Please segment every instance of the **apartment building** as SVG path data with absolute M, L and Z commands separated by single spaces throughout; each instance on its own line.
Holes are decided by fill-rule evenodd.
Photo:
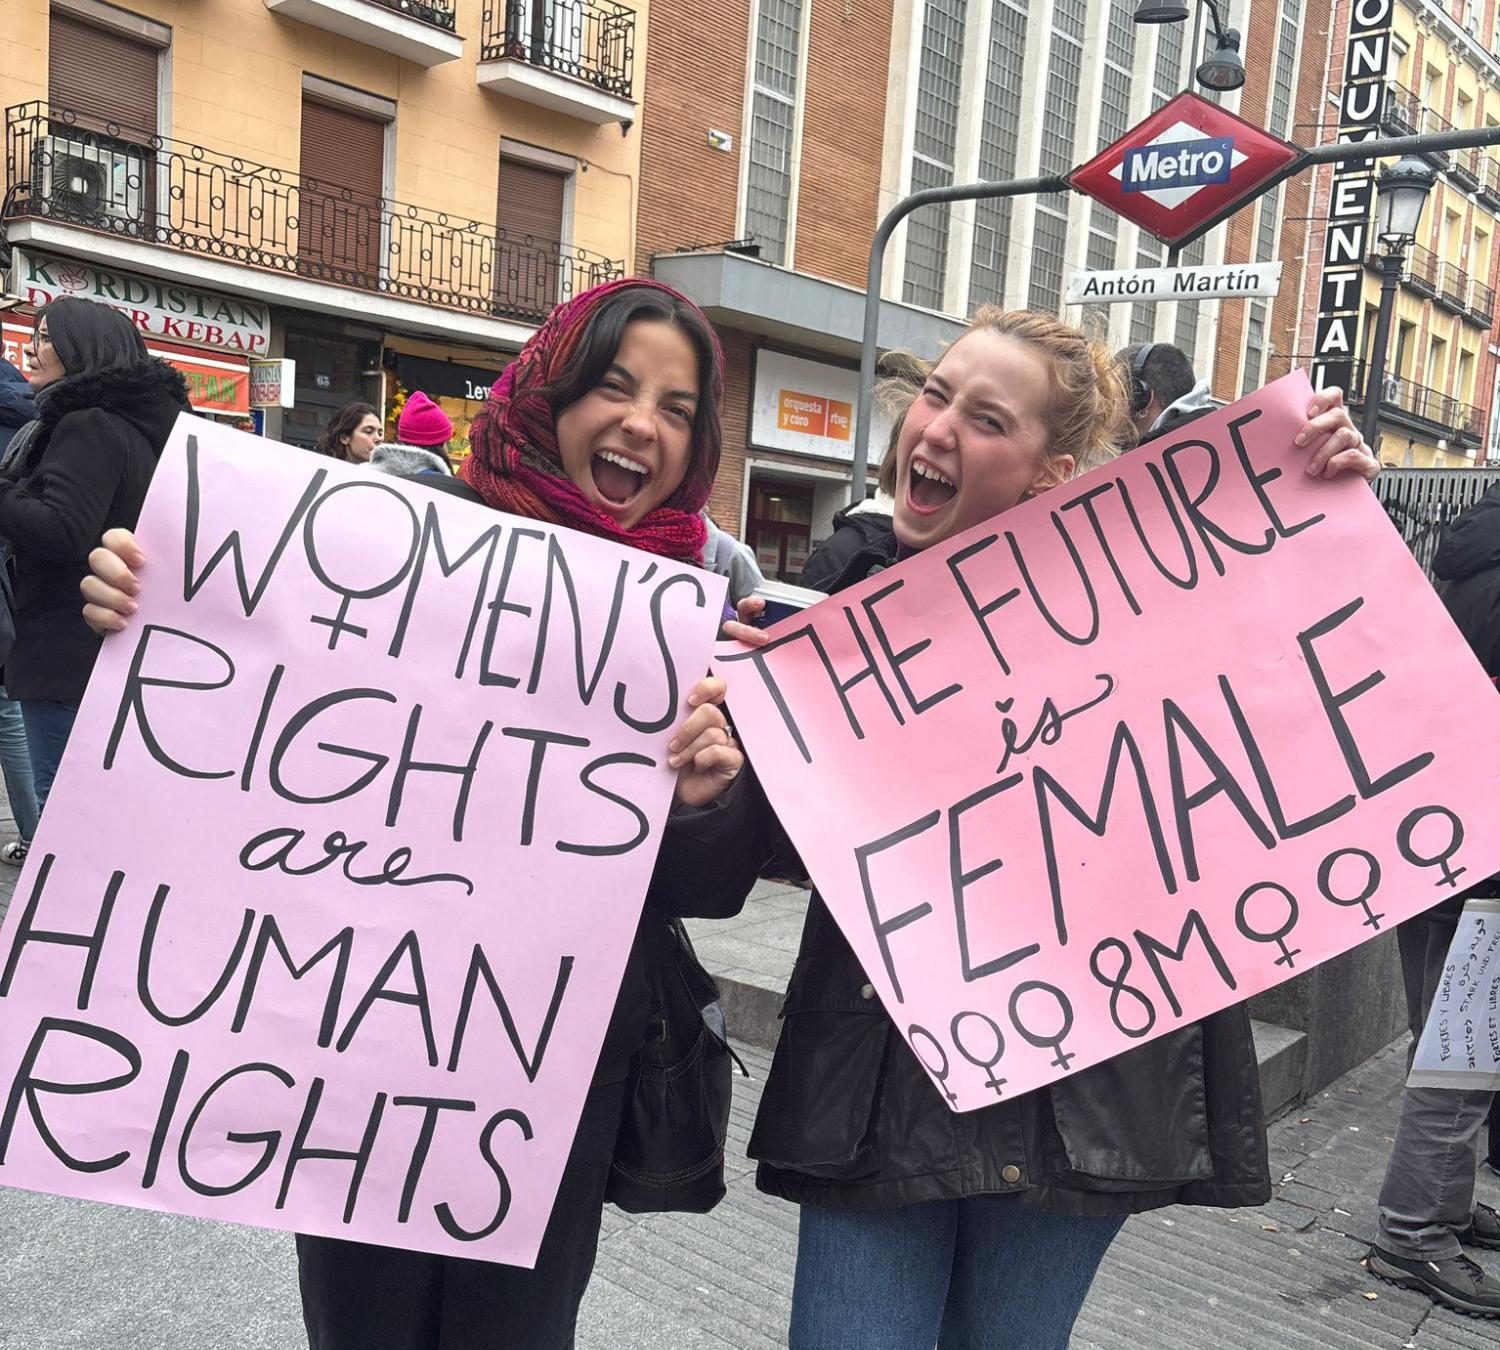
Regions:
M 0 45 L 0 98 L 5 109 L 6 189 L 3 226 L 11 263 L 5 345 L 15 361 L 36 305 L 63 293 L 98 297 L 130 310 L 153 348 L 183 367 L 200 412 L 240 418 L 249 411 L 251 360 L 289 357 L 296 365 L 289 407 L 265 410 L 266 434 L 309 443 L 333 409 L 355 398 L 392 408 L 413 387 L 441 400 L 462 435 L 498 371 L 558 300 L 629 268 L 640 153 L 640 76 L 646 53 L 646 5 L 600 0 L 195 0 L 6 0 L 6 42 Z
M 1377 392 L 1365 387 L 1380 294 L 1373 254 L 1379 243 L 1370 235 L 1370 258 L 1363 281 L 1351 393 L 1358 408 L 1371 396 L 1380 399 L 1380 456 L 1389 465 L 1426 468 L 1468 467 L 1500 454 L 1500 437 L 1491 425 L 1496 407 L 1497 362 L 1496 291 L 1500 284 L 1500 254 L 1494 245 L 1500 224 L 1500 151 L 1472 149 L 1427 156 L 1437 174 L 1401 279 L 1383 380 Z M 1500 124 L 1500 6 L 1493 0 L 1453 0 L 1447 7 L 1424 0 L 1396 0 L 1390 7 L 1388 55 L 1383 73 L 1367 82 L 1377 87 L 1379 132 L 1391 136 Z M 1341 0 L 1331 55 L 1327 121 L 1337 121 L 1348 35 L 1348 0 Z M 1329 174 L 1321 173 L 1307 244 L 1319 258 L 1328 224 Z M 1316 269 L 1308 275 L 1298 352 L 1313 351 L 1320 279 Z
M 913 190 L 956 183 L 1061 174 L 1083 163 L 1192 82 L 1206 45 L 1200 23 L 1135 24 L 1136 0 L 881 0 L 867 4 L 797 0 L 709 0 L 689 11 L 657 7 L 646 69 L 638 267 L 681 285 L 710 310 L 725 337 L 729 376 L 725 464 L 712 506 L 721 524 L 747 537 L 768 573 L 792 578 L 847 496 L 849 437 L 869 243 L 880 215 Z M 1279 373 L 1274 354 L 1293 351 L 1298 317 L 1295 301 L 1202 301 L 1066 306 L 1067 279 L 1082 270 L 1161 266 L 1169 255 L 1158 242 L 1096 202 L 1067 193 L 924 209 L 899 228 L 886 257 L 880 345 L 930 355 L 983 303 L 1046 309 L 1091 326 L 1116 347 L 1147 339 L 1177 342 L 1226 399 Z M 1245 88 L 1220 98 L 1224 106 L 1290 139 L 1316 120 L 1325 86 L 1329 0 L 1236 0 L 1225 19 L 1245 32 Z M 1182 253 L 1182 261 L 1214 263 L 1285 257 L 1284 295 L 1301 293 L 1300 222 L 1285 248 L 1283 225 L 1307 212 L 1308 183 L 1293 181 Z M 877 422 L 870 444 L 872 464 L 884 449 L 884 426 Z

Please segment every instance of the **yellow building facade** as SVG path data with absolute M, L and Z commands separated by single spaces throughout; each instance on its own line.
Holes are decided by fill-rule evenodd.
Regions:
M 0 97 L 6 111 L 6 238 L 11 250 L 10 295 L 24 303 L 6 315 L 7 353 L 14 355 L 33 307 L 55 293 L 87 294 L 135 309 L 149 341 L 235 374 L 253 357 L 290 358 L 289 387 L 264 414 L 267 433 L 308 442 L 338 404 L 360 398 L 386 409 L 418 386 L 442 401 L 462 433 L 489 382 L 556 301 L 627 270 L 633 251 L 640 156 L 638 118 L 646 39 L 647 5 L 601 0 L 122 0 L 6 0 L 6 41 L 0 45 Z M 225 324 L 171 322 L 170 314 L 249 316 L 249 337 Z M 256 391 L 266 403 L 276 374 L 269 370 Z
M 1496 237 L 1500 225 L 1500 151 L 1471 149 L 1426 157 L 1437 172 L 1397 294 L 1381 400 L 1380 458 L 1387 465 L 1428 468 L 1466 467 L 1486 461 L 1488 426 L 1494 404 L 1497 264 Z M 1398 135 L 1500 124 L 1500 8 L 1494 0 L 1459 0 L 1445 8 L 1424 3 L 1397 6 L 1381 121 L 1382 134 Z M 1367 268 L 1361 336 L 1365 369 L 1372 348 L 1380 295 L 1379 277 Z

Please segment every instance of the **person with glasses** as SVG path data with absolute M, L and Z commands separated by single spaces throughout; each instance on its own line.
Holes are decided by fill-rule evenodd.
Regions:
M 101 641 L 83 621 L 77 600 L 79 580 L 88 572 L 88 555 L 106 529 L 134 526 L 161 450 L 178 414 L 189 409 L 184 377 L 164 361 L 151 358 L 138 331 L 125 316 L 103 304 L 65 297 L 41 309 L 25 355 L 39 416 L 24 444 L 0 472 L 0 534 L 13 553 L 15 644 L 5 668 L 6 689 L 22 710 L 38 810 L 44 807 Z

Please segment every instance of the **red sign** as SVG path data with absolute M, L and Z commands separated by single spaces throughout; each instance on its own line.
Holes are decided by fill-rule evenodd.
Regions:
M 1254 194 L 1302 153 L 1297 148 L 1190 92 L 1184 91 L 1069 176 L 1070 184 L 1172 246 L 1206 221 Z
M 249 367 L 247 362 L 216 352 L 204 352 L 171 344 L 147 341 L 147 349 L 150 354 L 165 359 L 183 374 L 187 384 L 190 403 L 195 412 L 249 413 Z M 35 320 L 31 315 L 17 314 L 6 318 L 0 330 L 3 334 L 3 356 L 24 373 L 28 368 L 21 350 L 29 340 Z

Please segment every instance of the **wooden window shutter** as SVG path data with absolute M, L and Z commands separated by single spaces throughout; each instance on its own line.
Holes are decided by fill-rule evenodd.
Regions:
M 518 243 L 530 239 L 533 244 L 559 246 L 562 241 L 565 190 L 568 177 L 567 173 L 501 155 L 500 159 L 497 222 L 508 238 Z
M 50 15 L 49 50 L 49 103 L 54 115 L 66 110 L 76 113 L 85 129 L 103 130 L 105 124 L 117 124 L 122 139 L 147 140 L 158 132 L 158 48 L 54 10 Z
M 533 319 L 543 318 L 554 306 L 575 290 L 571 264 L 562 249 L 565 192 L 569 176 L 564 172 L 501 155 L 499 163 L 496 258 L 494 294 L 496 311 Z
M 384 174 L 385 122 L 353 110 L 303 98 L 299 196 L 297 213 L 299 272 L 345 285 L 374 289 L 378 284 L 382 230 L 381 203 Z
M 300 167 L 303 180 L 336 186 L 363 200 L 376 201 L 382 196 L 384 172 L 385 121 L 355 111 L 305 98 L 302 105 L 301 150 Z

